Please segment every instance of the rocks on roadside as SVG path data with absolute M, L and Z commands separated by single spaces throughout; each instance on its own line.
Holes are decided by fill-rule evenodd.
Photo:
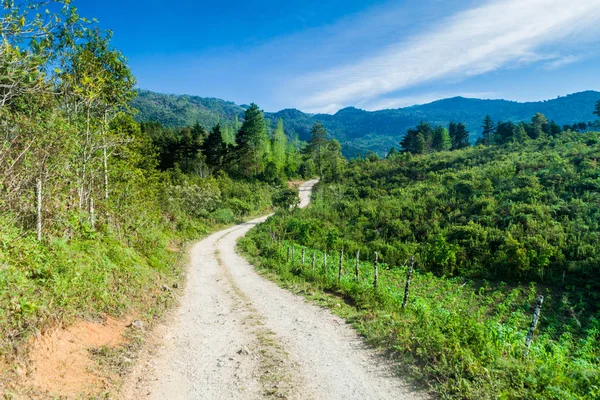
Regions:
M 129 327 L 140 330 L 142 330 L 144 329 L 144 325 L 143 321 L 139 320 L 134 320 L 127 326 Z
M 237 351 L 238 354 L 243 355 L 249 355 L 251 354 L 250 350 L 246 347 L 242 347 L 241 349 Z

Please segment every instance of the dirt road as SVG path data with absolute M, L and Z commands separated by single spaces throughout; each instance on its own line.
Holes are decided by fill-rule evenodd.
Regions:
M 191 261 L 187 283 L 181 305 L 171 323 L 166 327 L 159 353 L 138 374 L 137 390 L 130 391 L 130 396 L 158 399 L 261 399 L 266 397 L 297 399 L 414 399 L 425 397 L 415 393 L 397 377 L 393 376 L 392 369 L 375 353 L 364 346 L 360 338 L 343 320 L 324 309 L 307 303 L 304 299 L 278 287 L 273 283 L 259 276 L 251 265 L 235 251 L 236 241 L 255 225 L 263 221 L 265 217 L 216 233 L 195 245 L 191 251 Z M 314 180 L 300 186 L 301 206 L 308 206 Z

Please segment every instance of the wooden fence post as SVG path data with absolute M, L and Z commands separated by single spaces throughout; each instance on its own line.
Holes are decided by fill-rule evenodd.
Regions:
M 37 240 L 40 241 L 42 240 L 42 180 L 38 178 L 36 186 L 37 204 Z
M 374 267 L 374 279 L 373 283 L 374 289 L 376 292 L 378 285 L 378 254 L 379 253 L 375 252 Z
M 291 261 L 290 260 L 291 251 L 291 247 L 289 245 L 288 247 L 287 258 L 287 262 Z
M 91 226 L 92 230 L 95 230 L 95 213 L 94 200 L 92 196 L 90 199 L 90 218 Z
M 295 246 L 293 243 L 292 245 L 291 262 L 292 268 L 294 267 L 295 259 Z
M 360 254 L 360 250 L 358 250 L 356 254 L 356 258 L 355 273 L 355 277 L 356 281 L 359 281 L 359 269 L 360 257 L 359 259 Z
M 323 266 L 323 272 L 326 278 L 327 270 L 327 250 L 324 251 Z
M 526 339 L 526 348 L 525 357 L 527 357 L 529 353 L 530 347 L 533 339 L 533 335 L 538 323 L 544 298 L 544 296 L 540 295 L 537 300 L 532 320 Z
M 305 264 L 305 249 L 303 246 L 302 251 L 302 266 L 306 265 Z
M 408 300 L 410 286 L 414 263 L 414 256 L 412 256 L 410 262 L 408 269 L 406 282 L 405 289 L 404 297 L 403 301 L 402 308 L 405 308 L 407 304 Z
M 316 263 L 316 250 L 313 250 L 312 261 L 312 271 L 314 274 Z
M 343 273 L 343 253 L 344 255 L 343 248 L 340 252 L 339 266 L 338 273 L 338 284 L 341 282 L 341 278 Z

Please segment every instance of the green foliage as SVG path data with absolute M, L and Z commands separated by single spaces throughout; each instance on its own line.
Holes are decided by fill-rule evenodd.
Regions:
M 77 318 L 93 318 L 105 314 L 120 315 L 134 310 L 150 318 L 169 303 L 171 296 L 159 289 L 161 285 L 182 280 L 180 255 L 167 249 L 186 240 L 197 238 L 218 227 L 271 209 L 274 188 L 263 182 L 233 180 L 222 170 L 229 165 L 233 134 L 226 129 L 238 130 L 239 126 L 216 126 L 209 136 L 200 123 L 177 129 L 165 128 L 157 122 L 140 124 L 133 119 L 129 104 L 134 94 L 135 81 L 122 54 L 110 45 L 111 35 L 78 15 L 76 9 L 66 1 L 4 2 L 0 25 L 3 37 L 0 45 L 0 196 L 0 355 L 20 350 L 31 334 Z M 42 16 L 35 14 L 46 7 L 59 11 Z
M 270 143 L 268 139 L 266 126 L 263 113 L 254 102 L 245 112 L 245 120 L 236 137 L 236 142 L 235 157 L 239 174 L 246 177 L 257 176 L 263 172 L 267 162 L 270 151 Z
M 450 150 L 452 146 L 452 142 L 451 138 L 447 129 L 440 127 L 436 127 L 433 132 L 432 136 L 432 149 L 435 151 L 446 151 Z
M 300 202 L 298 190 L 297 188 L 284 188 L 275 193 L 273 197 L 273 204 L 276 208 L 280 210 L 285 211 L 295 208 Z
M 517 123 L 530 120 L 532 116 L 539 112 L 562 125 L 576 126 L 577 130 L 582 130 L 578 123 L 586 121 L 584 130 L 591 130 L 588 121 L 593 118 L 592 112 L 595 104 L 600 98 L 600 92 L 586 91 L 543 102 L 520 103 L 502 100 L 484 100 L 463 98 L 459 97 L 441 100 L 428 104 L 392 110 L 385 110 L 370 112 L 354 108 L 346 108 L 333 115 L 323 114 L 310 115 L 297 110 L 289 109 L 274 113 L 266 113 L 265 118 L 273 127 L 281 118 L 289 138 L 296 133 L 303 140 L 309 140 L 314 123 L 320 122 L 332 137 L 340 141 L 345 157 L 355 157 L 357 153 L 364 155 L 369 149 L 381 155 L 400 141 L 409 128 L 416 126 L 421 121 L 426 121 L 433 125 L 446 126 L 453 121 L 462 121 L 470 134 L 470 142 L 475 142 L 482 132 L 481 123 L 486 114 L 497 120 Z M 176 96 L 151 93 L 133 104 L 141 111 L 138 117 L 140 121 L 151 120 L 162 122 L 166 126 L 191 126 L 198 120 L 207 130 L 220 121 L 222 125 L 233 125 L 235 116 L 242 117 L 244 109 L 231 103 L 213 99 L 203 99 L 190 96 Z M 198 114 L 211 113 L 211 117 L 205 121 Z
M 251 232 L 241 245 L 288 285 L 309 285 L 305 292 L 325 291 L 343 296 L 351 306 L 346 316 L 370 341 L 400 353 L 402 365 L 419 365 L 411 371 L 435 383 L 444 397 L 473 398 L 496 398 L 583 399 L 599 397 L 600 353 L 598 339 L 600 311 L 598 307 L 600 251 L 600 190 L 599 179 L 600 133 L 567 133 L 543 138 L 492 146 L 482 146 L 421 156 L 404 155 L 384 160 L 352 160 L 338 183 L 321 183 L 316 187 L 313 206 L 284 216 L 277 215 Z M 525 337 L 531 320 L 531 308 L 540 293 L 546 297 L 538 330 L 529 358 L 524 358 Z M 309 265 L 293 268 L 285 262 L 285 245 L 305 246 L 309 260 L 316 250 L 317 265 L 314 272 Z M 354 280 L 354 259 L 345 261 L 341 282 L 337 282 L 337 261 L 324 271 L 321 251 L 329 251 L 329 260 L 336 260 L 342 248 L 347 256 L 361 253 L 360 280 Z M 417 266 L 407 309 L 401 309 L 407 259 L 415 255 Z M 372 252 L 379 252 L 380 273 L 378 293 L 372 291 L 373 273 Z M 272 234 L 287 239 L 282 250 L 271 239 Z M 524 123 L 515 126 L 526 133 Z

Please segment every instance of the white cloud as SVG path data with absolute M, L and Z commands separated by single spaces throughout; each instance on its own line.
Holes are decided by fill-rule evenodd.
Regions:
M 559 57 L 545 64 L 544 68 L 548 70 L 553 70 L 558 69 L 567 65 L 575 63 L 580 61 L 586 58 L 582 55 L 567 55 L 569 56 Z
M 372 110 L 374 104 L 383 102 L 382 96 L 431 81 L 450 78 L 455 79 L 478 75 L 505 67 L 522 65 L 545 60 L 549 61 L 548 66 L 555 68 L 577 61 L 578 55 L 559 55 L 555 49 L 565 45 L 570 48 L 598 38 L 600 22 L 600 0 L 495 0 L 478 7 L 453 15 L 428 31 L 412 37 L 401 43 L 390 46 L 376 55 L 357 62 L 300 78 L 299 85 L 304 93 L 309 93 L 299 102 L 301 107 L 314 111 L 333 111 L 349 104 L 364 104 Z

